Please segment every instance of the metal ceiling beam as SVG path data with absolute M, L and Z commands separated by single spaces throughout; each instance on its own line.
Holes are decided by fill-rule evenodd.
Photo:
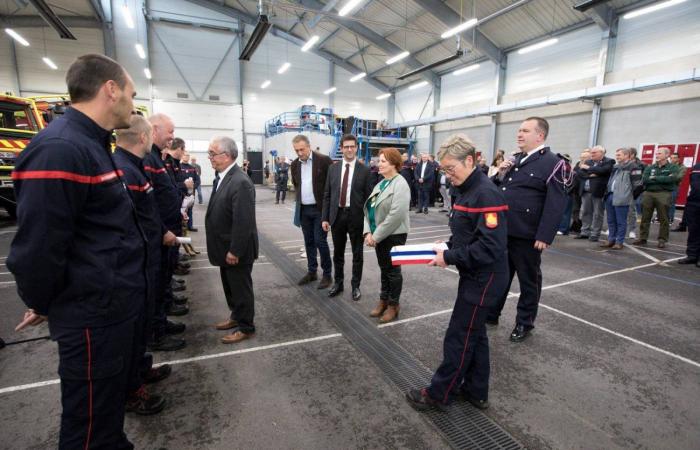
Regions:
M 0 21 L 8 27 L 17 28 L 47 27 L 49 25 L 39 16 L 27 16 L 21 15 L 19 16 L 0 16 Z M 102 24 L 98 20 L 93 17 L 73 16 L 61 16 L 60 19 L 67 27 L 84 28 L 102 28 Z
M 308 28 L 314 28 L 323 17 L 323 14 L 317 14 L 311 19 L 307 23 Z M 323 12 L 328 12 L 332 10 L 340 0 L 329 0 L 326 4 L 322 9 Z
M 460 24 L 462 20 L 458 14 L 441 0 L 412 0 L 447 26 L 451 28 Z M 503 56 L 502 50 L 481 32 L 477 29 L 473 28 L 465 31 L 460 35 L 465 36 L 474 35 L 474 48 L 497 64 L 500 64 Z
M 390 57 L 398 54 L 406 50 L 387 40 L 382 36 L 364 25 L 356 21 L 341 17 L 329 16 L 327 20 L 337 23 L 355 34 L 359 37 L 371 43 L 389 55 Z M 317 0 L 297 0 L 297 2 L 307 8 L 321 12 L 324 4 Z M 424 66 L 422 63 L 412 56 L 407 56 L 402 62 L 412 69 L 417 69 Z M 426 71 L 421 76 L 435 85 L 439 85 L 439 79 L 433 71 Z
M 593 20 L 601 29 L 606 30 L 611 28 L 615 17 L 614 10 L 610 6 L 606 5 L 597 5 L 585 11 L 586 15 L 593 19 Z
M 239 20 L 243 23 L 253 26 L 257 23 L 257 17 L 248 14 L 231 7 L 209 0 L 185 0 L 185 1 Z M 359 68 L 345 61 L 338 56 L 325 50 L 316 47 L 310 51 L 334 63 L 338 66 L 351 73 L 356 73 L 363 72 Z M 273 35 L 286 40 L 301 47 L 306 41 L 299 37 L 283 30 L 274 24 L 270 30 Z M 389 91 L 389 86 L 382 82 L 374 78 L 366 77 L 364 80 L 375 88 L 385 92 Z

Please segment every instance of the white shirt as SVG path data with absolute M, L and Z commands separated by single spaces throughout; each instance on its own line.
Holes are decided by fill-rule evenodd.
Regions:
M 520 164 L 521 164 L 531 155 L 540 150 L 544 148 L 546 146 L 543 144 L 541 145 L 527 153 L 527 155 L 520 160 Z
M 342 181 L 345 174 L 346 168 L 346 164 L 349 164 L 349 169 L 348 182 L 346 194 L 346 205 L 339 204 L 339 207 L 350 207 L 350 195 L 355 166 L 357 160 L 356 158 L 351 162 L 347 162 L 344 158 L 342 161 L 341 175 L 340 182 L 340 193 L 342 193 Z M 340 194 L 339 195 L 339 203 L 340 201 Z
M 221 183 L 227 174 L 232 168 L 235 164 L 235 162 L 233 162 L 226 168 L 223 171 L 219 172 L 219 183 L 217 186 L 217 191 Z
M 300 158 L 301 184 L 301 201 L 302 205 L 315 205 L 316 201 L 313 190 L 313 152 L 311 152 L 307 161 L 302 161 Z
M 425 178 L 425 171 L 428 164 L 428 161 L 424 161 L 426 162 L 420 162 L 422 163 L 421 174 L 420 178 Z

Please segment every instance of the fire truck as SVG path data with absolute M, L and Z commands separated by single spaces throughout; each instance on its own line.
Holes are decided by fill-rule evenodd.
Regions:
M 33 100 L 9 95 L 0 95 L 0 207 L 4 207 L 12 217 L 16 217 L 16 204 L 11 173 L 15 165 L 15 161 L 19 154 L 28 144 L 32 137 L 45 127 L 45 123 Z

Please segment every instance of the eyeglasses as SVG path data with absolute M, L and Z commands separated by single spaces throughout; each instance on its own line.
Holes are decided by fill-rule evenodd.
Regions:
M 226 153 L 224 152 L 220 152 L 216 153 L 212 152 L 208 152 L 208 158 L 212 159 L 213 158 L 220 155 Z
M 442 168 L 445 172 L 454 173 L 454 171 L 456 167 L 456 165 L 452 165 L 448 166 L 449 165 L 443 165 Z
M 342 149 L 355 149 L 358 147 L 355 145 L 351 145 L 347 146 L 342 146 Z

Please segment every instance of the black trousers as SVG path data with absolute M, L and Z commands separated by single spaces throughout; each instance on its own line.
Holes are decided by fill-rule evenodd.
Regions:
M 252 275 L 253 264 L 241 264 L 233 266 L 224 266 L 220 267 L 220 273 L 226 300 L 231 313 L 230 318 L 238 323 L 238 329 L 245 333 L 251 333 L 255 332 L 254 319 L 254 297 Z
M 688 202 L 683 215 L 686 221 L 688 233 L 686 253 L 687 256 L 696 259 L 700 257 L 700 205 Z
M 401 271 L 401 266 L 393 266 L 391 260 L 390 251 L 393 246 L 404 245 L 407 238 L 407 233 L 391 235 L 376 245 L 375 250 L 381 274 L 381 281 L 380 300 L 386 301 L 389 305 L 398 305 L 402 289 L 402 285 L 403 279 Z
M 157 260 L 147 271 L 148 283 L 148 290 L 145 305 L 136 319 L 136 351 L 133 356 L 133 363 L 129 379 L 128 389 L 128 393 L 132 393 L 138 390 L 144 383 L 144 378 L 153 366 L 153 355 L 147 352 L 147 345 L 152 336 L 155 307 L 156 287 L 160 268 Z
M 170 286 L 175 266 L 173 264 L 172 249 L 178 247 L 161 246 L 160 262 L 156 286 L 154 296 L 154 312 L 151 324 L 153 339 L 158 340 L 165 335 L 165 330 L 167 319 L 166 311 L 172 302 L 172 290 Z
M 498 320 L 504 306 L 515 274 L 517 273 L 520 287 L 520 293 L 517 308 L 516 324 L 525 326 L 533 329 L 537 313 L 542 286 L 541 261 L 541 252 L 534 248 L 534 240 L 517 238 L 509 236 L 508 243 L 509 279 L 505 292 L 489 314 L 489 319 Z
M 359 221 L 352 218 L 350 211 L 346 208 L 339 209 L 334 223 L 331 230 L 334 247 L 334 253 L 333 258 L 335 283 L 342 283 L 344 279 L 344 275 L 345 249 L 348 236 L 350 237 L 351 248 L 352 252 L 352 277 L 351 284 L 353 288 L 359 287 L 362 279 L 363 263 L 363 222 L 361 216 Z
M 58 343 L 59 357 L 59 366 L 58 373 L 61 380 L 61 400 L 63 409 L 59 437 L 59 449 L 133 449 L 123 430 L 126 398 L 129 378 L 138 344 L 136 318 L 131 318 L 120 323 L 98 328 L 68 328 L 50 324 L 51 336 Z

